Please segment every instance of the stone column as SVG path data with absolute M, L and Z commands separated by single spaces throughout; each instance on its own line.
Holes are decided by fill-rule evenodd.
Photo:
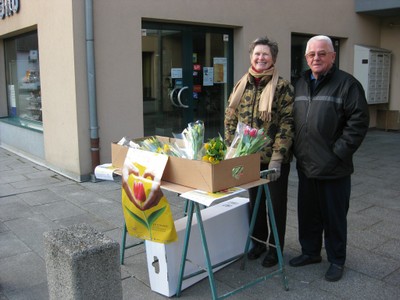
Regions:
M 119 244 L 105 236 L 88 225 L 85 224 L 73 225 L 73 226 L 44 233 L 45 252 L 45 256 L 48 284 L 50 300 L 69 299 L 80 300 L 93 299 L 122 299 L 122 292 L 121 271 L 119 261 Z

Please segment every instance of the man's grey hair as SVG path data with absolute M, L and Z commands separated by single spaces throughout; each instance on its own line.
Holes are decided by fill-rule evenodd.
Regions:
M 307 54 L 309 49 L 309 46 L 312 42 L 317 41 L 325 41 L 327 44 L 329 49 L 328 50 L 332 52 L 334 52 L 334 49 L 332 41 L 328 36 L 322 35 L 316 35 L 318 36 L 314 36 L 308 40 L 305 52 L 305 54 Z

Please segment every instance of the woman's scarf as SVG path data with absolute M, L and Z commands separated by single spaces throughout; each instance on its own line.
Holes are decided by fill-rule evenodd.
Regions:
M 271 122 L 271 116 L 272 104 L 279 76 L 277 70 L 273 67 L 260 73 L 257 73 L 250 67 L 248 72 L 239 80 L 235 86 L 231 95 L 230 100 L 228 107 L 228 113 L 233 115 L 235 111 L 240 102 L 246 86 L 248 73 L 257 78 L 261 78 L 265 76 L 271 76 L 272 74 L 272 79 L 268 82 L 266 86 L 261 93 L 259 106 L 260 118 L 261 120 Z

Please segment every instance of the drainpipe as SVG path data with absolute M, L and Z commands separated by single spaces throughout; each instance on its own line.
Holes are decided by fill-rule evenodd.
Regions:
M 97 110 L 96 96 L 95 75 L 94 48 L 93 20 L 93 0 L 85 0 L 85 5 L 86 49 L 87 72 L 88 90 L 89 110 L 90 132 L 90 144 L 92 167 L 92 181 L 95 181 L 93 173 L 96 166 L 100 164 L 99 141 L 98 131 Z

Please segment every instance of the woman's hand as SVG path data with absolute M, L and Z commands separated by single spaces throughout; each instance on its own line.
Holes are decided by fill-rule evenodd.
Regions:
M 122 187 L 130 201 L 140 210 L 144 211 L 154 206 L 158 205 L 163 195 L 161 188 L 160 182 L 156 180 L 155 176 L 151 172 L 145 171 L 143 175 L 144 176 L 140 176 L 138 167 L 131 163 L 124 163 L 122 171 Z M 143 183 L 151 183 L 151 189 L 149 195 L 144 199 L 137 199 L 133 190 L 133 185 L 131 188 L 128 183 L 128 180 L 131 175 L 133 175 L 136 181 L 139 181 Z M 140 187 L 143 188 L 144 184 Z M 142 192 L 145 194 L 145 191 Z

